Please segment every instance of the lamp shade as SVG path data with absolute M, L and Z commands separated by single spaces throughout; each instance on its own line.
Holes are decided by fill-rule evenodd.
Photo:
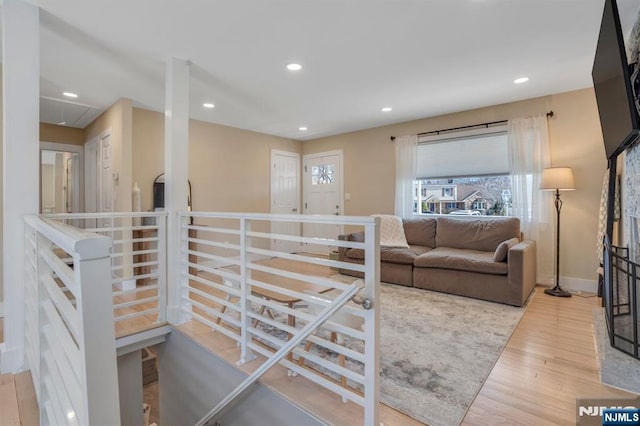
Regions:
M 568 167 L 555 167 L 543 169 L 543 171 L 540 188 L 542 190 L 575 190 L 575 184 L 572 169 Z

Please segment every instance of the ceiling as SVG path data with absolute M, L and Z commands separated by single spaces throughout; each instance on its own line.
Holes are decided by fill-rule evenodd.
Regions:
M 591 71 L 604 0 L 153 0 L 31 0 L 41 8 L 41 121 L 84 127 L 120 97 L 132 98 L 136 107 L 164 111 L 164 73 L 167 57 L 176 57 L 191 61 L 190 114 L 191 118 L 299 140 L 303 140 L 583 88 L 592 86 Z M 287 70 L 285 66 L 292 61 L 304 67 L 295 73 Z M 525 75 L 530 81 L 516 86 L 512 80 Z M 79 94 L 74 100 L 63 97 L 63 90 Z M 213 102 L 216 108 L 204 109 L 203 102 Z M 394 108 L 390 113 L 380 111 L 385 105 Z

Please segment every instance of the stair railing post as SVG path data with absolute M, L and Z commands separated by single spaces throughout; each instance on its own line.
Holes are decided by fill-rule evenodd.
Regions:
M 36 274 L 35 279 L 36 295 L 36 307 L 35 311 L 38 329 L 36 341 L 37 350 L 36 354 L 39 362 L 36 372 L 32 370 L 34 385 L 38 387 L 37 391 L 40 415 L 41 419 L 45 418 L 44 407 L 43 401 L 40 399 L 44 392 L 44 384 L 41 373 L 44 371 L 44 358 L 42 352 L 41 335 L 44 326 L 43 321 L 43 316 L 40 311 L 41 311 L 44 300 L 45 291 L 41 291 L 40 286 L 40 277 L 51 273 L 50 268 L 40 255 L 40 250 L 46 247 L 51 247 L 52 245 L 50 241 L 44 237 L 34 228 L 36 248 Z
M 248 299 L 251 294 L 251 287 L 248 282 L 251 278 L 251 269 L 247 266 L 250 261 L 247 255 L 248 248 L 251 247 L 251 239 L 248 235 L 251 229 L 251 220 L 246 218 L 240 218 L 240 281 L 241 297 L 240 301 L 241 313 L 241 337 L 240 341 L 241 349 L 241 355 L 238 364 L 241 365 L 255 358 L 249 346 L 251 339 L 251 333 L 248 332 L 251 325 L 251 320 L 248 313 L 251 309 L 251 301 Z
M 157 229 L 158 267 L 158 277 L 157 281 L 158 289 L 158 315 L 157 322 L 160 323 L 167 321 L 167 236 L 167 215 L 156 215 L 155 217 Z
M 192 317 L 191 313 L 194 306 L 189 302 L 189 281 L 188 268 L 189 257 L 188 253 L 189 247 L 188 240 L 189 236 L 188 223 L 188 216 L 181 214 L 177 217 L 179 222 L 178 226 L 180 250 L 179 249 L 180 257 L 178 260 L 179 264 L 179 282 L 176 284 L 179 286 L 177 303 L 178 307 L 178 323 L 181 324 L 190 321 Z
M 365 310 L 365 375 L 365 384 L 364 425 L 371 426 L 376 426 L 380 425 L 379 416 L 380 376 L 379 371 L 379 324 L 380 320 L 379 289 L 380 263 L 380 241 L 379 236 L 380 218 L 376 217 L 373 224 L 365 224 L 365 277 L 364 298 L 373 301 L 373 309 Z
M 82 379 L 84 413 L 78 424 L 94 425 L 103 424 L 120 425 L 120 412 L 113 309 L 112 300 L 111 265 L 111 253 L 112 243 L 110 238 L 97 235 L 83 241 L 81 247 L 76 246 L 77 252 L 73 253 L 74 263 L 74 281 L 80 285 L 80 294 L 77 301 L 77 308 L 80 320 L 80 354 L 84 367 Z

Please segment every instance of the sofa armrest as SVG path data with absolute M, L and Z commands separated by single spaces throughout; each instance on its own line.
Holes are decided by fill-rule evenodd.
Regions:
M 338 236 L 338 240 L 345 241 L 349 241 L 364 242 L 364 231 L 347 234 L 343 234 Z M 338 260 L 342 261 L 346 261 L 346 251 L 349 249 L 345 247 L 338 247 Z
M 346 258 L 346 252 L 347 248 L 345 247 L 340 246 L 339 248 L 338 246 L 338 260 L 344 262 Z M 349 234 L 342 234 L 338 236 L 338 240 L 345 241 L 349 241 Z
M 532 240 L 524 240 L 511 248 L 508 253 L 508 303 L 517 306 L 521 306 L 525 303 L 536 283 L 537 259 L 536 242 Z

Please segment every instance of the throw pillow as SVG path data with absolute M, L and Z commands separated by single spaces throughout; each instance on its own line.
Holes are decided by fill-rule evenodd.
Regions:
M 409 248 L 404 231 L 402 218 L 392 215 L 372 215 L 372 216 L 381 218 L 380 227 L 380 245 L 386 247 Z
M 504 241 L 498 245 L 494 253 L 493 261 L 498 262 L 503 262 L 507 260 L 508 251 L 514 246 L 520 242 L 517 238 L 511 238 L 511 239 Z

